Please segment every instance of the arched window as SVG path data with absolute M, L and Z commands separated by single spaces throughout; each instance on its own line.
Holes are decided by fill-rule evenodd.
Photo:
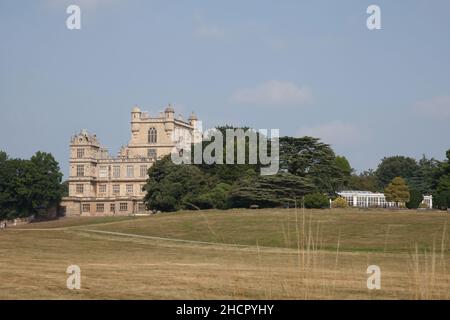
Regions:
M 154 128 L 150 128 L 148 132 L 148 143 L 157 143 L 157 130 Z

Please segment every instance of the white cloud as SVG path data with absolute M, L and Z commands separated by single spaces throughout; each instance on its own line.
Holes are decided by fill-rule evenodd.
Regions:
M 278 106 L 289 105 L 302 105 L 311 102 L 312 96 L 310 89 L 306 86 L 300 87 L 291 82 L 285 81 L 280 81 L 272 80 L 252 88 L 245 88 L 236 90 L 231 97 L 232 102 L 247 104 L 268 105 L 274 105 Z
M 298 136 L 310 136 L 314 137 L 321 138 L 324 143 L 341 146 L 353 145 L 361 142 L 363 136 L 361 130 L 357 127 L 351 124 L 341 122 L 340 120 L 332 122 L 315 126 L 307 126 L 303 127 L 298 130 Z
M 414 110 L 422 114 L 434 117 L 450 117 L 450 95 L 444 96 L 435 97 L 431 99 L 417 103 L 414 108 Z

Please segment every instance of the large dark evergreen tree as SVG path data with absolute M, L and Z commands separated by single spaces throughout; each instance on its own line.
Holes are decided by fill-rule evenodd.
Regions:
M 215 176 L 221 181 L 231 184 L 236 181 L 248 175 L 254 175 L 259 174 L 261 166 L 257 157 L 257 164 L 249 164 L 249 140 L 247 137 L 244 142 L 245 152 L 245 164 L 237 164 L 237 158 L 238 140 L 234 139 L 234 164 L 222 165 L 226 163 L 227 152 L 226 145 L 226 130 L 231 129 L 231 130 L 238 129 L 246 131 L 251 129 L 244 127 L 235 127 L 228 125 L 224 126 L 220 126 L 216 128 L 223 136 L 223 147 L 222 151 L 223 157 L 223 164 L 207 164 L 203 163 L 197 165 L 203 172 L 211 176 Z M 202 141 L 202 151 L 213 141 Z M 259 132 L 252 131 L 257 137 L 258 140 L 260 136 Z M 194 163 L 194 156 L 192 153 L 192 163 Z M 259 147 L 255 150 L 258 154 Z M 194 152 L 194 145 L 192 148 L 192 152 Z M 270 144 L 269 149 L 270 151 Z
M 417 162 L 418 166 L 416 173 L 408 179 L 408 183 L 411 188 L 419 191 L 423 194 L 432 194 L 436 189 L 441 165 L 441 162 L 433 158 L 427 159 L 424 154 L 421 159 Z
M 416 176 L 419 169 L 419 167 L 415 159 L 407 157 L 401 156 L 384 157 L 376 170 L 376 174 L 380 182 L 382 188 L 386 187 L 395 177 L 401 177 L 406 180 L 407 183 L 410 183 L 412 178 Z
M 351 176 L 349 184 L 349 189 L 354 190 L 358 190 L 375 192 L 382 191 L 378 178 L 374 171 L 371 169 L 364 171 L 358 175 L 355 174 Z
M 339 192 L 340 191 L 349 188 L 352 174 L 353 170 L 348 160 L 345 156 L 336 156 L 335 159 L 335 163 L 341 172 L 341 176 L 342 178 L 338 187 Z
M 280 137 L 280 168 L 283 170 L 300 177 L 307 178 L 314 183 L 318 191 L 330 193 L 336 191 L 343 182 L 343 173 L 337 164 L 335 158 L 335 154 L 329 145 L 321 142 L 319 138 L 307 137 L 298 138 L 290 137 Z
M 261 207 L 287 206 L 293 206 L 298 203 L 302 196 L 315 190 L 315 186 L 306 178 L 301 177 L 286 173 L 269 176 L 259 176 L 252 179 L 246 179 L 240 182 L 231 193 L 231 202 L 234 207 L 248 207 L 251 205 L 257 205 Z
M 443 162 L 440 167 L 438 177 L 436 190 L 435 195 L 435 200 L 434 202 L 436 207 L 443 209 L 450 208 L 450 149 L 446 151 L 447 161 Z

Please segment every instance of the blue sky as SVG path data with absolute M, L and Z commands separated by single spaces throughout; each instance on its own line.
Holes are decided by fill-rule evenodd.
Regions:
M 314 135 L 333 145 L 336 153 L 345 155 L 356 170 L 375 168 L 381 157 L 400 154 L 419 158 L 422 154 L 442 160 L 450 144 L 450 2 L 445 0 L 419 1 L 298 1 L 248 1 L 48 0 L 0 0 L 0 147 L 13 157 L 30 157 L 37 149 L 53 153 L 67 176 L 69 136 L 83 128 L 96 133 L 103 145 L 114 153 L 130 139 L 130 110 L 135 104 L 155 115 L 170 101 L 186 118 L 193 109 L 207 128 L 222 124 L 246 125 L 256 128 L 279 128 L 281 135 Z M 68 30 L 66 8 L 70 3 L 81 6 L 82 30 Z M 366 26 L 367 7 L 372 4 L 380 5 L 382 30 L 369 31 Z

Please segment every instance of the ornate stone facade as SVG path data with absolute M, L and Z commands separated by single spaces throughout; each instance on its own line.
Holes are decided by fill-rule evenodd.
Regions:
M 177 144 L 194 142 L 199 135 L 200 129 L 197 117 L 192 113 L 187 122 L 180 116 L 175 119 L 175 111 L 170 105 L 156 117 L 151 117 L 147 112 L 143 112 L 137 107 L 133 108 L 131 114 L 131 139 L 128 145 L 122 148 L 116 157 L 110 156 L 107 150 L 101 146 L 96 136 L 91 134 L 84 130 L 72 137 L 70 144 L 69 193 L 68 197 L 63 198 L 61 205 L 67 216 L 78 215 L 127 215 L 145 212 L 145 207 L 143 201 L 145 194 L 143 188 L 148 177 L 147 171 L 153 163 L 163 156 L 168 155 Z

